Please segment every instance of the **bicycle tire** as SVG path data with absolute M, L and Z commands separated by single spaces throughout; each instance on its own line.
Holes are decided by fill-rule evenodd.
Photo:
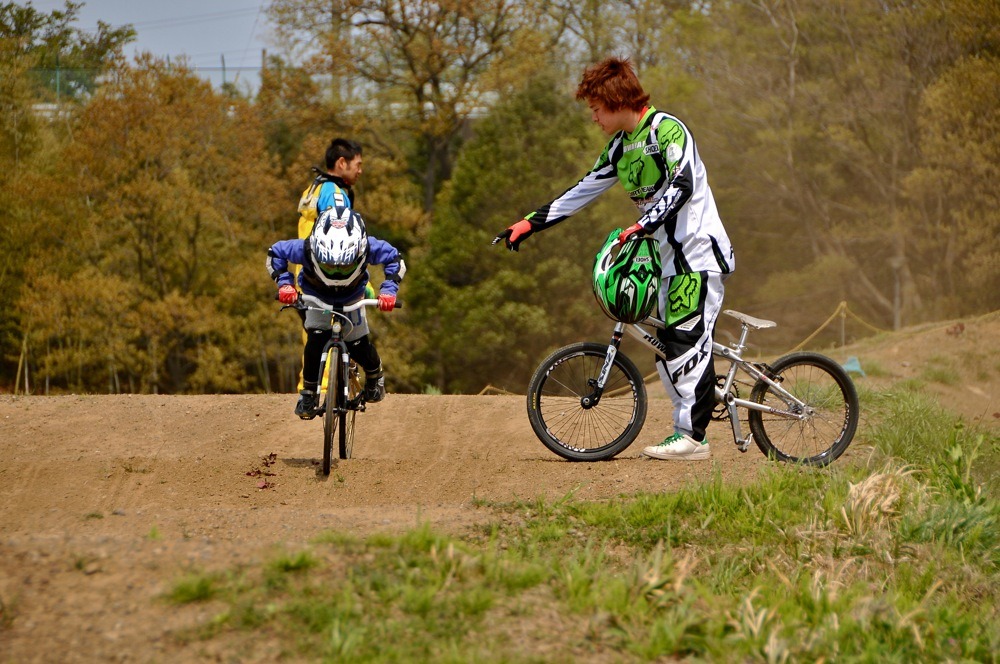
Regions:
M 852 380 L 839 364 L 822 354 L 809 352 L 797 352 L 781 357 L 770 365 L 770 376 L 779 379 L 782 387 L 807 405 L 809 416 L 804 419 L 796 419 L 774 413 L 750 410 L 748 414 L 749 425 L 756 444 L 765 455 L 780 461 L 815 466 L 826 466 L 842 455 L 853 439 L 859 420 L 859 404 L 857 392 Z M 763 380 L 757 380 L 749 399 L 757 403 L 770 404 L 779 409 L 800 411 L 800 407 L 788 404 Z
M 346 401 L 340 423 L 338 452 L 340 459 L 350 459 L 352 455 L 354 439 L 356 409 L 347 409 L 347 404 L 355 403 L 361 388 L 357 375 L 357 369 L 354 362 L 350 361 L 349 366 L 345 372 L 341 372 L 341 380 L 345 380 L 348 387 Z M 338 389 L 338 393 L 343 400 L 342 391 Z
M 537 437 L 552 452 L 569 461 L 598 461 L 611 459 L 632 444 L 643 426 L 647 411 L 647 398 L 643 377 L 632 361 L 620 352 L 616 355 L 601 399 L 597 405 L 585 408 L 580 400 L 590 393 L 603 366 L 609 346 L 596 343 L 582 342 L 558 349 L 544 360 L 536 370 L 529 383 L 527 399 L 528 419 Z
M 338 423 L 339 418 L 338 403 L 337 377 L 339 373 L 339 349 L 335 347 L 330 349 L 327 359 L 327 367 L 329 371 L 325 403 L 322 472 L 324 476 L 330 475 L 333 441 L 339 430 Z

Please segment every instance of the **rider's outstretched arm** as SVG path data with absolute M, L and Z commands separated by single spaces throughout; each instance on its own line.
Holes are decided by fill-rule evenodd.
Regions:
M 493 245 L 503 240 L 510 251 L 517 251 L 520 243 L 535 232 L 548 228 L 562 221 L 585 207 L 610 188 L 618 181 L 615 168 L 605 151 L 592 170 L 557 198 L 525 216 L 522 220 L 505 229 L 494 238 Z

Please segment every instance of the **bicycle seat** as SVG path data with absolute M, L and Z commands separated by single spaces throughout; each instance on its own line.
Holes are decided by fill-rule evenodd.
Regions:
M 727 309 L 722 312 L 734 318 L 735 318 L 748 327 L 755 329 L 765 329 L 778 326 L 775 322 L 763 319 L 759 319 L 736 311 Z

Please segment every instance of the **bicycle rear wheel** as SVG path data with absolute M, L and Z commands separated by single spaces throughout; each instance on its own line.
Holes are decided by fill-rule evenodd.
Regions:
M 339 423 L 342 419 L 338 407 L 338 398 L 337 379 L 339 375 L 340 349 L 335 347 L 330 349 L 327 360 L 327 368 L 329 369 L 325 402 L 324 425 L 324 437 L 322 471 L 324 476 L 328 476 L 330 472 L 334 437 L 339 434 Z
M 344 459 L 350 459 L 352 455 L 355 431 L 355 418 L 357 411 L 355 405 L 360 403 L 361 386 L 356 363 L 352 360 L 346 373 L 347 399 L 344 412 L 341 418 L 339 437 L 339 458 Z
M 557 350 L 543 361 L 532 377 L 528 387 L 527 404 L 529 421 L 536 435 L 549 450 L 570 461 L 596 461 L 610 459 L 624 450 L 635 440 L 644 423 L 647 410 L 647 400 L 643 377 L 633 363 L 620 352 L 616 355 L 599 402 L 593 405 L 585 405 L 583 400 L 594 392 L 609 346 L 596 343 L 577 343 Z
M 774 411 L 768 412 L 750 410 L 748 416 L 750 429 L 757 445 L 764 454 L 786 462 L 794 462 L 816 466 L 825 466 L 841 456 L 852 440 L 859 421 L 859 404 L 856 388 L 847 373 L 832 359 L 818 353 L 800 352 L 781 357 L 770 366 L 772 376 L 782 387 L 805 405 L 798 405 L 762 380 L 758 380 L 751 393 L 750 400 L 770 406 Z

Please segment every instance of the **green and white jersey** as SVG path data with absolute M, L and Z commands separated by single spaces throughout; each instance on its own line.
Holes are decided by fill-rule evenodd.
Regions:
M 727 274 L 735 269 L 734 252 L 721 220 L 708 182 L 707 173 L 690 132 L 678 118 L 649 107 L 632 133 L 618 132 L 609 142 L 594 166 L 580 181 L 554 200 L 526 216 L 535 231 L 547 228 L 576 213 L 618 182 L 624 186 L 629 196 L 642 213 L 638 221 L 659 243 L 664 277 L 703 271 Z

